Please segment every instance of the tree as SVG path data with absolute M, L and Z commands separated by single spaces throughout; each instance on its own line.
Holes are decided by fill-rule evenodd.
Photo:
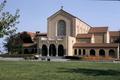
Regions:
M 16 10 L 16 12 L 13 16 L 12 14 L 8 12 L 4 12 L 3 10 L 5 6 L 7 1 L 5 0 L 0 4 L 0 38 L 4 37 L 6 35 L 13 35 L 17 28 L 14 26 L 19 23 L 17 20 L 18 19 L 20 15 L 18 14 L 19 12 L 19 10 Z
M 27 32 L 23 32 L 21 33 L 17 33 L 13 35 L 6 37 L 4 44 L 3 42 L 5 50 L 8 51 L 9 54 L 21 54 L 22 52 L 23 44 L 26 43 L 33 43 L 32 39 L 31 38 L 30 34 L 27 33 Z
M 33 43 L 33 42 L 30 35 L 25 31 L 22 33 L 21 33 L 20 37 L 24 43 Z
M 4 0 L 1 4 L 0 2 L 0 38 L 3 38 L 4 36 L 8 36 L 6 39 L 8 38 L 9 40 L 9 36 L 11 36 L 15 34 L 17 28 L 14 26 L 19 23 L 18 18 L 20 17 L 19 13 L 19 9 L 18 11 L 17 9 L 14 15 L 8 12 L 4 11 L 5 6 L 7 2 L 8 1 Z
M 22 52 L 22 46 L 23 42 L 21 38 L 20 37 L 20 33 L 19 33 L 12 35 L 8 37 L 6 37 L 4 44 L 3 42 L 5 50 L 9 53 L 12 54 L 16 54 L 14 53 L 19 54 L 23 53 Z

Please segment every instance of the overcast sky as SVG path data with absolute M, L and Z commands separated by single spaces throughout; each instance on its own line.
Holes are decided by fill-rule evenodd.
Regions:
M 109 28 L 109 30 L 119 30 L 120 28 L 120 1 L 106 1 L 86 0 L 7 0 L 7 5 L 6 3 L 5 11 L 8 11 L 14 14 L 16 9 L 20 9 L 20 16 L 19 21 L 21 22 L 17 25 L 15 26 L 18 28 L 17 32 L 28 31 L 33 32 L 38 31 L 43 32 L 47 32 L 47 17 L 48 17 L 53 14 L 59 10 L 60 10 L 61 6 L 64 6 L 64 10 L 75 16 L 79 18 L 87 23 L 92 26 L 108 26 Z M 0 0 L 1 3 L 4 0 Z M 0 42 L 2 42 L 1 39 Z

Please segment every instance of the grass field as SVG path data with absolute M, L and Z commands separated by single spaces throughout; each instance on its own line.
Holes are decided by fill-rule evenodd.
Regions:
M 26 61 L 0 61 L 0 80 L 120 80 L 120 64 L 112 63 L 103 63 L 87 62 L 50 62 Z

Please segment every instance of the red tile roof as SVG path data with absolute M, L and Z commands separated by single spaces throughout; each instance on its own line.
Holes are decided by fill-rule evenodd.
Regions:
M 78 34 L 76 38 L 91 38 L 92 36 L 92 34 Z
M 47 36 L 47 33 L 40 33 L 38 34 L 36 35 L 38 36 Z
M 28 33 L 31 37 L 35 37 L 36 33 L 32 32 L 27 32 L 27 35 Z
M 120 36 L 120 32 L 118 31 L 111 31 L 109 32 L 110 36 Z
M 19 33 L 22 34 L 26 33 L 32 37 L 35 37 L 36 33 L 32 32 L 28 32 L 24 31 L 24 32 Z
M 25 43 L 24 42 L 23 47 L 31 47 L 36 45 L 36 43 Z
M 106 43 L 75 43 L 73 46 L 73 48 L 117 48 L 118 46 L 118 44 L 114 44 Z
M 107 32 L 108 28 L 109 27 L 92 27 L 91 29 L 90 27 L 89 33 L 103 33 Z

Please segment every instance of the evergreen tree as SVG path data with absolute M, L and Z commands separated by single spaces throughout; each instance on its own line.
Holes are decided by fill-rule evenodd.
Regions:
M 10 54 L 21 54 L 22 53 L 22 49 L 23 47 L 22 46 L 23 42 L 20 37 L 20 33 L 19 33 L 12 35 L 8 37 L 6 37 L 4 44 L 3 42 L 5 50 Z

